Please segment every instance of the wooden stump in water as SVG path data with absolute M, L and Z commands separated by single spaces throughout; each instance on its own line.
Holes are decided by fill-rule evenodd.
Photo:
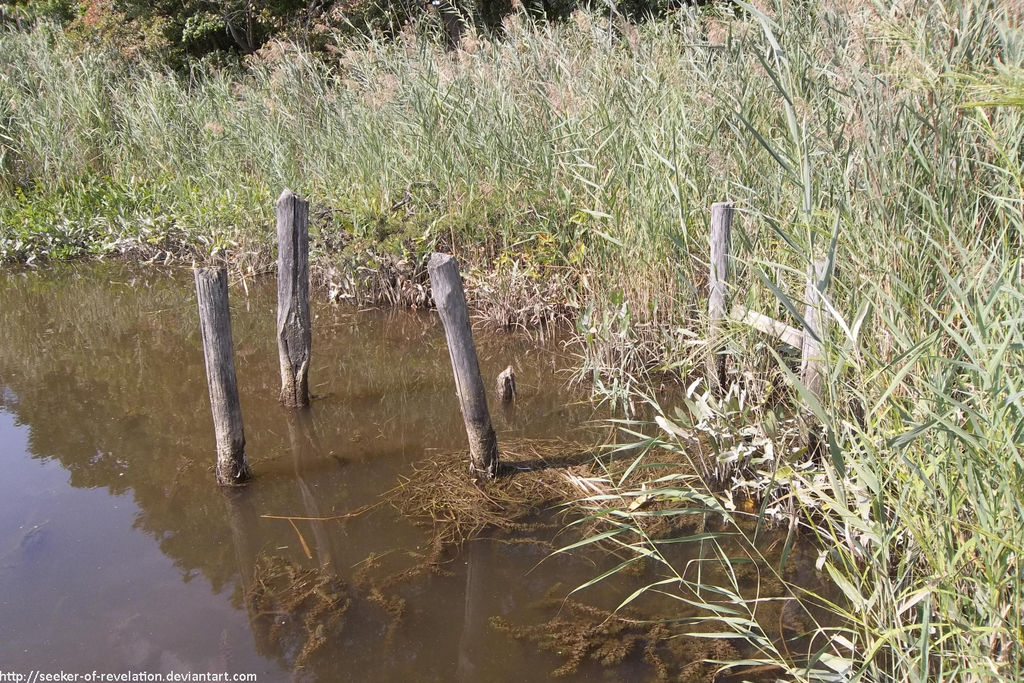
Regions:
M 470 324 L 468 311 L 457 262 L 451 255 L 435 253 L 431 256 L 428 267 L 433 297 L 444 327 L 459 400 L 470 447 L 470 471 L 473 475 L 487 479 L 493 478 L 498 468 L 498 452 L 496 436 L 491 423 Z
M 245 455 L 245 440 L 234 364 L 226 271 L 222 268 L 204 268 L 195 270 L 195 278 L 201 330 L 217 450 L 216 478 L 218 483 L 225 486 L 239 486 L 252 476 Z
M 285 188 L 277 202 L 278 281 L 277 336 L 282 384 L 280 400 L 287 407 L 303 407 L 309 405 L 308 384 L 308 371 L 311 353 L 311 328 L 309 307 L 308 226 L 308 203 Z
M 497 380 L 496 391 L 500 401 L 507 403 L 511 402 L 516 397 L 516 392 L 515 377 L 513 368 L 510 364 L 503 372 L 498 375 Z

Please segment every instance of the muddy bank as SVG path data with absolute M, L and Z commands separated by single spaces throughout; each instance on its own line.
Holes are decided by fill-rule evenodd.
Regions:
M 566 328 L 574 324 L 580 307 L 578 301 L 579 273 L 568 267 L 563 258 L 539 239 L 535 246 L 506 253 L 503 241 L 497 237 L 486 243 L 458 242 L 442 237 L 425 241 L 408 222 L 382 217 L 372 239 L 358 238 L 341 227 L 352 221 L 343 211 L 313 201 L 309 210 L 310 272 L 314 292 L 328 301 L 365 306 L 428 308 L 432 306 L 426 264 L 432 252 L 453 253 L 459 260 L 468 300 L 476 318 L 502 328 L 535 329 L 554 325 Z M 122 238 L 104 246 L 99 253 L 127 264 L 192 265 L 226 265 L 235 278 L 249 281 L 276 273 L 276 249 L 269 226 L 264 236 L 239 242 L 229 242 L 211 250 L 208 244 L 197 242 L 183 230 L 162 230 L 156 238 L 146 236 Z M 38 263 L 36 254 L 25 252 L 20 259 Z

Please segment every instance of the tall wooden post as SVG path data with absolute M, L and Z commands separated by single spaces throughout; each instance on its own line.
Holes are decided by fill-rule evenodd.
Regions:
M 498 463 L 497 440 L 491 423 L 486 400 L 486 394 L 480 372 L 468 312 L 457 261 L 450 255 L 435 253 L 431 256 L 428 267 L 433 297 L 444 327 L 457 390 L 470 448 L 470 473 L 489 480 L 496 474 Z
M 195 270 L 195 278 L 201 330 L 217 450 L 216 478 L 218 483 L 225 486 L 240 485 L 249 479 L 251 474 L 245 455 L 245 440 L 235 371 L 228 299 L 227 275 L 223 268 L 204 268 Z
M 808 280 L 805 291 L 805 306 L 804 315 L 805 327 L 802 339 L 801 370 L 801 381 L 818 400 L 822 399 L 824 386 L 825 366 L 823 348 L 824 330 L 828 320 L 828 313 L 822 309 L 822 291 L 820 287 L 826 271 L 827 263 L 824 259 L 818 259 L 808 266 Z
M 709 386 L 714 394 L 721 395 L 726 382 L 725 359 L 721 353 L 720 332 L 723 320 L 727 314 L 728 283 L 729 277 L 729 257 L 734 206 L 733 202 L 719 202 L 712 204 L 710 240 L 709 307 L 708 351 L 706 372 Z
M 280 400 L 287 407 L 302 407 L 309 405 L 308 384 L 308 371 L 311 353 L 311 331 L 309 305 L 308 224 L 308 203 L 285 188 L 277 201 L 278 283 L 277 335 L 282 385 Z
M 817 259 L 808 265 L 804 316 L 805 326 L 802 340 L 801 367 L 800 380 L 821 404 L 824 394 L 824 382 L 826 370 L 823 344 L 828 315 L 822 306 L 823 280 L 828 265 L 825 259 Z M 820 426 L 812 422 L 807 431 L 808 453 L 814 456 L 819 455 L 823 447 Z

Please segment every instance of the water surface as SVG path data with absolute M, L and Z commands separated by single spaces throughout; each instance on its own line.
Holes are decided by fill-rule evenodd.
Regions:
M 315 302 L 311 409 L 300 419 L 279 406 L 273 282 L 235 282 L 231 290 L 233 331 L 247 450 L 256 479 L 241 491 L 223 492 L 213 482 L 214 441 L 191 275 L 106 264 L 6 273 L 0 277 L 0 612 L 0 661 L 4 670 L 197 672 L 218 671 L 257 673 L 260 680 L 512 681 L 545 679 L 566 660 L 492 627 L 494 616 L 516 625 L 541 624 L 565 611 L 567 593 L 618 561 L 612 557 L 579 553 L 549 557 L 550 547 L 499 534 L 445 553 L 439 566 L 401 581 L 388 579 L 433 557 L 427 533 L 382 504 L 350 519 L 288 522 L 263 515 L 321 518 L 342 515 L 374 504 L 426 457 L 466 448 L 442 329 L 435 313 L 362 311 Z M 557 340 L 542 344 L 517 336 L 480 329 L 475 333 L 483 374 L 490 379 L 511 363 L 517 370 L 519 398 L 513 411 L 491 408 L 499 442 L 527 438 L 601 439 L 593 407 L 565 387 L 567 359 Z M 588 658 L 568 680 L 619 680 L 651 677 L 653 671 L 638 652 L 616 667 L 603 667 Z M 585 593 L 587 604 L 613 609 L 645 576 L 607 581 Z M 284 597 L 310 588 L 308 601 L 289 605 Z M 323 639 L 311 653 L 304 653 L 310 637 Z M 669 606 L 668 616 L 686 616 L 685 608 Z

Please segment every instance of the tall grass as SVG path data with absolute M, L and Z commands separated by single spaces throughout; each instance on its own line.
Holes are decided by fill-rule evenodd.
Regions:
M 115 251 L 146 244 L 171 256 L 183 244 L 196 256 L 270 253 L 273 199 L 285 185 L 315 201 L 314 245 L 326 278 L 347 279 L 371 266 L 418 263 L 431 248 L 450 247 L 463 259 L 477 302 L 497 320 L 518 325 L 558 316 L 576 323 L 582 370 L 608 399 L 634 406 L 660 371 L 688 378 L 703 354 L 709 204 L 730 198 L 739 205 L 732 300 L 797 324 L 807 262 L 826 253 L 834 266 L 825 306 L 835 322 L 827 336 L 827 394 L 810 408 L 826 429 L 827 457 L 810 460 L 791 418 L 803 396 L 786 353 L 752 331 L 733 329 L 728 340 L 734 394 L 715 402 L 696 384 L 678 406 L 655 404 L 658 422 L 637 427 L 640 469 L 656 463 L 659 448 L 694 454 L 693 432 L 705 431 L 716 449 L 692 464 L 700 479 L 671 479 L 639 493 L 625 480 L 609 480 L 610 497 L 591 503 L 622 529 L 641 526 L 635 499 L 698 500 L 731 521 L 743 516 L 720 498 L 722 485 L 744 487 L 761 502 L 761 517 L 792 518 L 795 531 L 816 536 L 824 549 L 819 565 L 845 593 L 811 640 L 816 650 L 795 656 L 769 637 L 735 592 L 709 593 L 663 556 L 667 581 L 651 588 L 709 606 L 709 614 L 798 679 L 1016 680 L 1023 674 L 1020 560 L 1024 539 L 1022 259 L 1024 69 L 1019 9 L 997 2 L 802 3 L 777 0 L 752 6 L 680 10 L 667 19 L 639 26 L 583 12 L 556 26 L 512 16 L 500 41 L 474 36 L 452 54 L 412 30 L 390 42 L 368 38 L 339 41 L 329 62 L 284 45 L 272 45 L 242 73 L 198 65 L 187 75 L 76 48 L 50 29 L 0 35 L 0 257 L 20 259 Z M 641 533 L 629 547 L 643 557 L 659 557 L 660 544 Z
M 1024 293 L 1021 286 L 1021 148 L 1019 100 L 1020 44 L 1015 22 L 995 6 L 930 6 L 889 26 L 898 46 L 857 72 L 825 63 L 829 50 L 812 39 L 850 37 L 849 25 L 833 34 L 828 20 L 770 16 L 746 7 L 761 24 L 771 96 L 735 105 L 736 120 L 772 159 L 756 171 L 783 190 L 774 206 L 762 203 L 760 220 L 781 242 L 748 244 L 740 264 L 749 299 L 768 296 L 779 310 L 800 311 L 800 268 L 815 254 L 830 255 L 837 270 L 825 306 L 837 323 L 828 344 L 829 378 L 825 402 L 807 395 L 779 352 L 737 333 L 737 384 L 728 400 L 717 402 L 693 386 L 677 412 L 657 405 L 656 433 L 634 426 L 636 465 L 659 473 L 658 452 L 690 453 L 702 443 L 692 436 L 701 431 L 711 435 L 712 453 L 692 456 L 699 480 L 669 474 L 634 487 L 612 479 L 605 483 L 614 492 L 587 501 L 594 514 L 606 518 L 622 549 L 663 565 L 666 577 L 648 588 L 706 608 L 706 619 L 753 646 L 758 656 L 728 667 L 770 666 L 799 680 L 1019 680 L 1024 672 L 1024 594 L 1019 563 L 1024 541 Z M 817 564 L 842 592 L 842 600 L 807 594 L 799 583 L 788 582 L 789 591 L 811 604 L 827 604 L 834 619 L 809 625 L 810 647 L 797 653 L 785 647 L 785 634 L 770 635 L 757 615 L 758 602 L 741 595 L 735 563 L 714 535 L 649 538 L 635 501 L 661 500 L 658 515 L 672 514 L 674 501 L 698 502 L 757 548 L 763 529 L 744 523 L 732 500 L 738 489 L 760 501 L 758 522 L 789 517 L 793 531 L 813 536 L 823 550 Z M 796 431 L 778 423 L 772 384 L 791 384 L 826 430 L 829 457 L 809 461 Z M 712 545 L 714 561 L 735 581 L 712 589 L 693 579 L 693 566 L 675 567 L 664 549 L 685 541 Z M 760 370 L 749 360 L 758 350 L 771 361 Z M 851 42 L 839 40 L 832 60 L 842 59 Z M 995 99 L 974 95 L 995 90 Z

